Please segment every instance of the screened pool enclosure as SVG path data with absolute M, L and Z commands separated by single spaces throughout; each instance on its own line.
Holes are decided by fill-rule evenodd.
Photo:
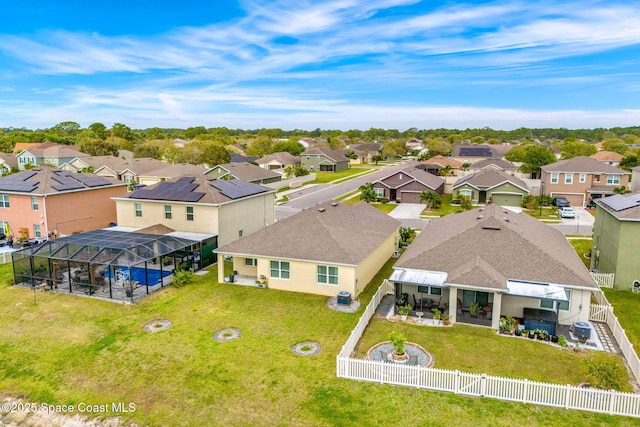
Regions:
M 210 236 L 204 240 L 186 238 L 184 233 L 180 236 L 165 234 L 152 234 L 104 229 L 81 233 L 47 241 L 42 244 L 13 253 L 13 261 L 15 284 L 20 286 L 37 287 L 44 291 L 64 292 L 102 298 L 133 302 L 170 284 L 175 270 L 191 268 L 195 271 L 214 263 L 217 255 L 212 252 L 217 246 L 217 236 Z

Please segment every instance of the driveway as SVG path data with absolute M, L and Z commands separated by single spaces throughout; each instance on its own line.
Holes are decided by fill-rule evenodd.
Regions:
M 400 203 L 396 208 L 389 213 L 389 217 L 390 216 L 397 219 L 417 219 L 425 208 L 425 204 L 404 203 Z
M 552 225 L 560 230 L 565 234 L 569 234 L 592 235 L 595 220 L 594 216 L 587 210 L 583 207 L 572 207 L 576 213 L 576 218 L 562 218 L 560 224 Z

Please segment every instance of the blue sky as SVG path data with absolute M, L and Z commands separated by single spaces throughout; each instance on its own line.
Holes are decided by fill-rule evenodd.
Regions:
M 0 0 L 0 127 L 46 128 L 67 120 L 86 126 L 97 121 L 109 126 L 118 121 L 134 128 L 161 127 L 222 126 L 247 129 L 280 127 L 284 129 L 453 128 L 484 127 L 511 129 L 522 127 L 553 127 L 586 128 L 640 125 L 640 4 L 636 1 L 534 1 L 458 2 L 402 0 L 349 0 L 319 1 L 297 0 L 183 0 L 179 2 L 140 0 L 60 0 L 23 2 Z

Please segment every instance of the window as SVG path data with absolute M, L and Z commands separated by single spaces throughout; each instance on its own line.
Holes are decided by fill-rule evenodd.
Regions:
M 384 189 L 382 188 L 374 188 L 374 191 L 376 195 L 376 197 L 380 198 L 384 197 Z
M 135 216 L 138 217 L 142 217 L 142 208 L 141 203 L 136 203 L 134 204 Z
M 437 287 L 419 286 L 418 287 L 418 292 L 426 294 L 435 295 L 441 295 L 442 293 L 442 289 Z
M 131 183 L 133 180 L 133 176 L 131 175 L 125 175 L 125 182 L 127 183 Z
M 466 196 L 470 198 L 472 198 L 472 190 L 468 189 L 460 189 L 458 193 L 459 196 Z
M 541 299 L 540 302 L 540 308 L 553 309 L 554 309 L 554 302 L 553 300 Z
M 9 195 L 4 194 L 0 194 L 0 207 L 8 208 L 10 207 L 9 200 Z
M 42 237 L 41 235 L 41 231 L 40 224 L 35 224 L 33 225 L 34 231 L 34 236 L 37 237 Z
M 571 173 L 565 173 L 565 184 L 572 184 L 573 182 L 573 174 Z
M 550 183 L 553 184 L 557 184 L 559 180 L 559 174 L 557 173 L 553 173 L 551 174 Z
M 164 205 L 164 213 L 165 219 L 172 219 L 172 206 L 170 205 Z
M 607 180 L 607 185 L 619 185 L 620 183 L 620 175 L 608 175 L 606 176 Z
M 567 302 L 558 302 L 558 310 L 570 311 L 571 294 L 571 290 L 565 289 L 565 292 L 566 296 L 569 301 Z
M 270 261 L 270 276 L 273 278 L 290 279 L 290 263 L 288 262 L 274 261 Z
M 336 267 L 325 266 L 319 265 L 317 268 L 317 279 L 318 283 L 338 285 L 338 268 Z
M 584 173 L 580 173 L 579 176 L 579 182 L 581 183 L 585 183 L 586 181 L 586 175 L 588 174 Z
M 238 237 L 241 238 L 243 237 L 243 230 L 239 230 L 238 233 Z
M 193 221 L 194 219 L 194 208 L 191 206 L 187 206 L 186 209 L 186 220 L 189 221 Z
M 244 265 L 248 267 L 257 267 L 257 259 L 251 258 L 244 258 Z
M 32 210 L 37 211 L 39 210 L 38 200 L 37 196 L 32 196 L 31 199 L 32 206 Z

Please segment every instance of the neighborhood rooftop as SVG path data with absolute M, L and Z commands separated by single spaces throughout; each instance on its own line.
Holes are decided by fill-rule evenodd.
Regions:
M 0 178 L 0 191 L 11 193 L 49 194 L 54 194 L 69 191 L 77 191 L 88 190 L 99 187 L 114 186 L 126 186 L 126 183 L 105 177 L 96 176 L 91 174 L 79 173 L 72 173 L 61 170 L 56 170 L 50 167 L 42 166 Z
M 561 232 L 525 214 L 512 212 L 492 203 L 483 208 L 439 218 L 426 225 L 422 231 L 397 262 L 395 268 L 448 272 L 447 282 L 478 287 L 506 289 L 508 280 L 524 280 L 596 288 L 594 281 Z
M 612 166 L 590 157 L 584 156 L 580 156 L 542 166 L 542 170 L 548 173 L 553 172 L 597 173 L 614 174 L 629 174 L 629 173 L 616 167 Z
M 305 210 L 236 241 L 220 247 L 216 252 L 228 254 L 239 254 L 258 257 L 263 256 L 285 259 L 295 259 L 357 265 L 389 237 L 401 225 L 398 221 L 363 202 L 352 206 L 334 202 L 327 202 Z
M 612 215 L 621 220 L 631 220 L 640 221 L 640 193 L 624 194 L 618 194 L 604 198 L 598 199 L 595 202 Z

